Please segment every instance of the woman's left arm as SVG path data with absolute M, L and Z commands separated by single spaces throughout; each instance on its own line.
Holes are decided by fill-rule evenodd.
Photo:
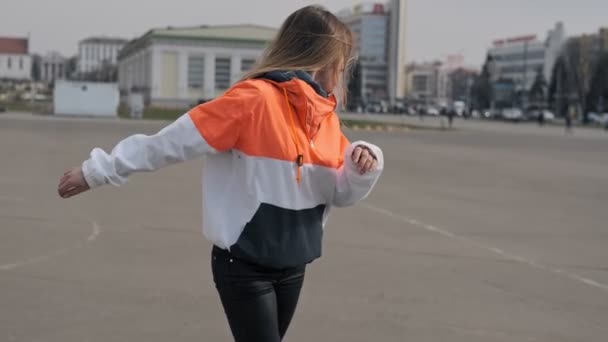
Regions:
M 349 144 L 347 139 L 343 137 L 343 143 L 346 147 L 344 153 L 344 164 L 338 171 L 336 186 L 333 201 L 333 205 L 340 207 L 344 207 L 353 205 L 359 201 L 365 199 L 370 193 L 377 182 L 384 168 L 384 160 L 382 150 L 377 146 L 363 141 L 359 141 Z

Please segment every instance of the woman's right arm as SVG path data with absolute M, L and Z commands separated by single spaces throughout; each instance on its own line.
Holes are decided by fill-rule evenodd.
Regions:
M 154 135 L 133 135 L 119 142 L 109 154 L 98 147 L 92 151 L 89 159 L 84 162 L 81 166 L 65 173 L 60 182 L 59 193 L 64 198 L 71 197 L 86 190 L 106 184 L 119 186 L 125 183 L 130 175 L 136 172 L 145 172 L 154 171 L 168 165 L 193 159 L 207 153 L 223 152 L 231 149 L 237 141 L 242 122 L 259 93 L 250 84 L 238 85 L 217 99 L 196 107 Z
M 198 131 L 190 115 L 185 114 L 157 133 L 150 136 L 139 134 L 131 136 L 119 142 L 109 154 L 99 148 L 93 149 L 88 160 L 84 161 L 82 168 L 83 177 L 91 189 L 105 184 L 111 184 L 117 186 L 123 185 L 131 174 L 135 172 L 145 172 L 154 171 L 171 164 L 193 159 L 207 153 L 215 151 Z

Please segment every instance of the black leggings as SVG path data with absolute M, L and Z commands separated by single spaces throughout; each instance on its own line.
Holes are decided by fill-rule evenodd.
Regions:
M 248 263 L 233 258 L 228 251 L 214 247 L 212 254 L 212 269 L 215 283 L 234 338 L 236 342 L 280 342 L 285 335 L 296 308 L 305 273 L 305 265 L 293 268 L 282 270 L 271 269 Z

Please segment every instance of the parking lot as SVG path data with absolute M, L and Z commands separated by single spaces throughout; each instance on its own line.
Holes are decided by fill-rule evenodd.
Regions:
M 424 341 L 477 342 L 508 341 L 605 341 L 608 329 L 608 134 L 600 130 L 575 130 L 574 134 L 565 134 L 562 127 L 457 121 L 454 131 L 416 130 L 401 132 L 347 131 L 349 137 L 368 140 L 383 147 L 387 168 L 371 198 L 353 208 L 334 211 L 326 229 L 323 257 L 309 266 L 300 305 L 285 341 Z M 230 341 L 228 329 L 211 277 L 209 263 L 210 245 L 201 236 L 200 160 L 170 167 L 153 174 L 136 175 L 123 189 L 106 187 L 66 202 L 56 195 L 57 180 L 66 168 L 80 163 L 94 146 L 109 148 L 121 138 L 134 133 L 155 133 L 164 122 L 53 118 L 11 113 L 0 115 L 0 340 L 29 342 L 192 341 Z

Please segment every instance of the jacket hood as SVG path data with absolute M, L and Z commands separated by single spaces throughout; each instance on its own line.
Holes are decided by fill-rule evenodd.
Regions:
M 334 94 L 330 95 L 324 90 L 322 86 L 313 80 L 310 74 L 304 71 L 274 71 L 265 74 L 259 77 L 272 83 L 276 86 L 281 89 L 281 92 L 286 92 L 288 100 L 295 112 L 301 125 L 306 128 L 309 138 L 313 138 L 318 130 L 319 126 L 324 119 L 333 114 L 337 106 L 337 102 Z

